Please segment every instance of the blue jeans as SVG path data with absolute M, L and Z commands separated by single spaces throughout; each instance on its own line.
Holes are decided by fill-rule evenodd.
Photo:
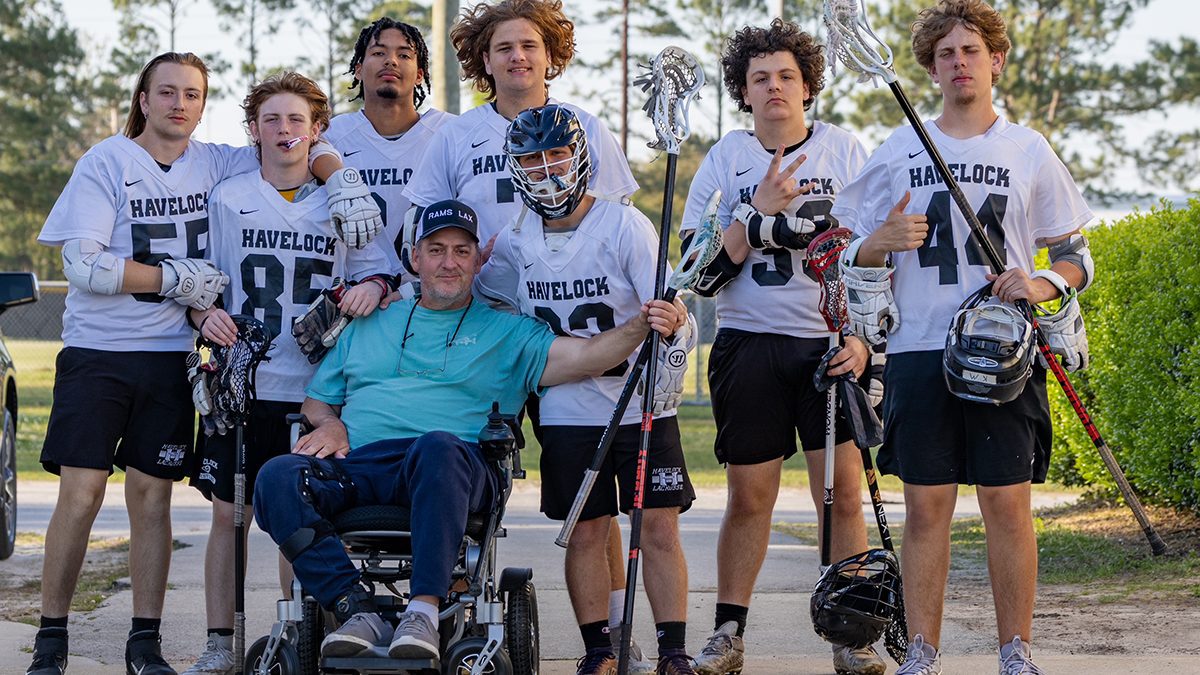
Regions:
M 297 455 L 276 456 L 263 466 L 255 482 L 254 511 L 259 524 L 289 555 L 298 581 L 323 607 L 332 608 L 338 598 L 354 590 L 361 575 L 346 554 L 340 539 L 331 533 L 329 520 L 340 512 L 357 506 L 398 505 L 411 509 L 413 572 L 410 587 L 412 595 L 446 596 L 470 512 L 485 511 L 497 496 L 496 476 L 484 460 L 478 445 L 444 432 L 431 432 L 420 437 L 376 442 L 355 449 L 344 459 L 319 459 Z M 285 543 L 299 533 L 306 546 L 290 555 Z

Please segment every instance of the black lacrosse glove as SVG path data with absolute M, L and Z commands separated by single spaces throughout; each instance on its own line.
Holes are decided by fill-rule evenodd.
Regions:
M 308 308 L 304 315 L 297 318 L 292 325 L 292 334 L 302 352 L 311 364 L 317 364 L 336 343 L 338 337 L 350 320 L 337 306 L 349 286 L 338 277 L 331 288 L 322 291 Z

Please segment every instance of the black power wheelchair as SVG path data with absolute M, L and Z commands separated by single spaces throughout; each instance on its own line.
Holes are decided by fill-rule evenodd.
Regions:
M 539 629 L 536 593 L 530 568 L 506 568 L 497 576 L 496 540 L 507 536 L 502 521 L 514 478 L 524 478 L 519 451 L 525 446 L 518 423 L 510 416 L 501 416 L 495 403 L 479 442 L 499 481 L 499 495 L 488 511 L 469 514 L 464 540 L 452 576 L 452 586 L 440 609 L 441 659 L 392 659 L 383 646 L 350 658 L 321 657 L 320 648 L 325 635 L 335 628 L 333 615 L 304 593 L 298 582 L 293 582 L 292 599 L 277 601 L 277 620 L 270 633 L 254 642 L 246 651 L 246 672 L 258 675 L 315 675 L 319 673 L 349 673 L 363 675 L 381 673 L 439 673 L 443 675 L 535 675 L 539 668 Z M 408 604 L 408 594 L 400 585 L 412 576 L 412 557 L 409 508 L 399 506 L 378 505 L 353 508 L 339 514 L 331 520 L 351 559 L 360 567 L 363 582 L 372 587 L 379 612 L 393 626 Z M 311 429 L 303 415 L 288 415 L 294 440 Z

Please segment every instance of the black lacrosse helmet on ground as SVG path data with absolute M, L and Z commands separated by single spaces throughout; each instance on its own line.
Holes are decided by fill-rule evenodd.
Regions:
M 548 220 L 560 219 L 573 212 L 585 195 L 592 172 L 592 164 L 585 131 L 573 111 L 561 105 L 552 104 L 522 111 L 512 121 L 506 134 L 505 150 L 514 185 L 529 208 Z M 546 158 L 541 153 L 563 147 L 572 148 L 571 157 L 558 162 Z M 548 160 L 528 167 L 523 166 L 519 158 L 535 155 Z
M 902 596 L 902 590 L 899 565 L 893 552 L 883 549 L 872 549 L 830 565 L 822 574 L 815 585 L 810 604 L 812 623 L 817 634 L 830 643 L 860 648 L 875 644 L 897 616 Z
M 943 370 L 949 391 L 957 397 L 973 402 L 999 404 L 1010 402 L 1020 395 L 1032 371 L 1036 348 L 1032 324 L 1027 316 L 1008 304 L 985 304 L 991 296 L 990 282 L 968 297 L 962 304 L 951 322 L 943 357 Z

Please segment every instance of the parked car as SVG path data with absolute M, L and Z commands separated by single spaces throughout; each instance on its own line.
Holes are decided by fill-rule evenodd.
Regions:
M 17 504 L 16 429 L 18 417 L 18 395 L 12 358 L 0 334 L 0 408 L 3 412 L 3 426 L 0 430 L 0 561 L 12 555 L 15 545 Z M 37 279 L 32 273 L 0 272 L 0 313 L 12 307 L 37 301 L 39 294 Z

